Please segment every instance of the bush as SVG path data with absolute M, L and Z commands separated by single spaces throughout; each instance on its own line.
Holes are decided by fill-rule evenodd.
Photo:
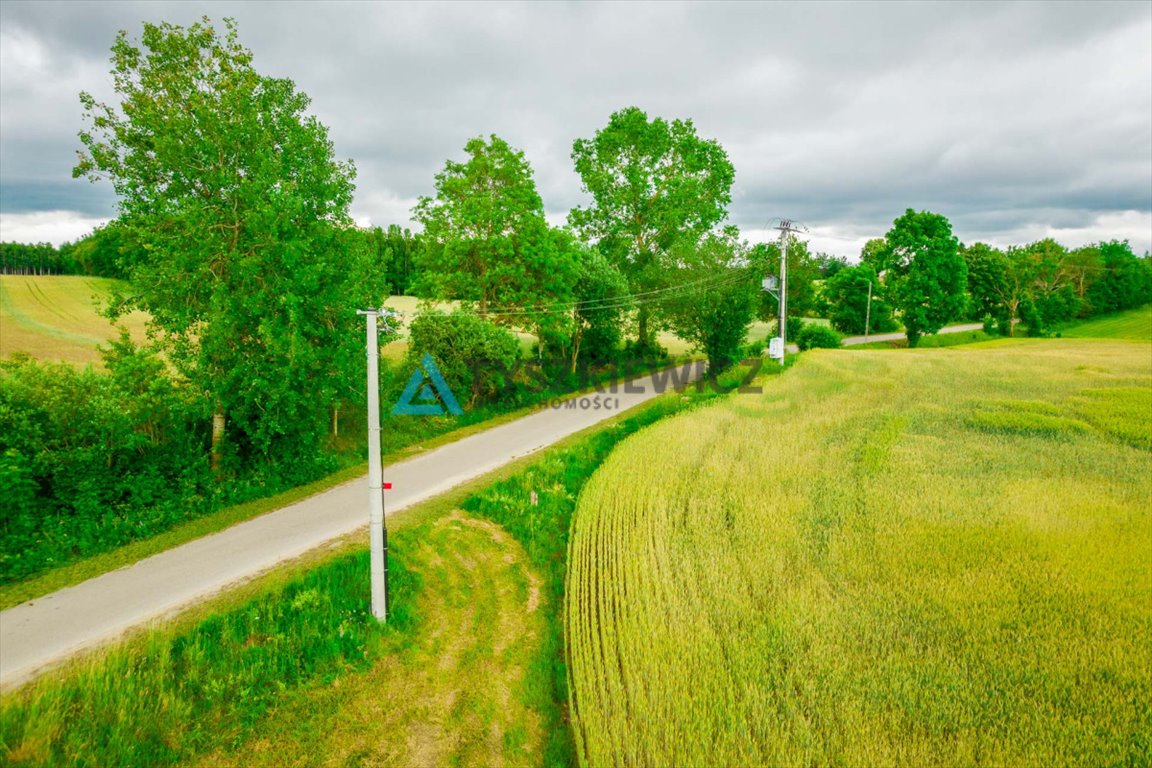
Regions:
M 451 314 L 426 312 L 417 317 L 410 326 L 410 345 L 406 370 L 413 370 L 425 353 L 430 354 L 457 399 L 472 405 L 480 401 L 493 400 L 512 385 L 512 378 L 520 359 L 519 340 L 515 335 L 469 312 L 456 311 Z
M 839 333 L 828 327 L 813 325 L 808 325 L 802 329 L 796 338 L 796 342 L 800 350 L 807 350 L 817 348 L 840 348 L 842 338 Z
M 165 373 L 163 361 L 123 340 L 105 353 L 106 375 L 89 368 L 78 370 L 63 364 L 44 364 L 22 357 L 0 363 L 0 499 L 0 584 L 11 582 L 50 568 L 164 531 L 172 525 L 211 510 L 216 501 L 206 458 L 206 403 L 191 389 L 178 387 Z
M 798 339 L 806 326 L 801 317 L 789 317 L 786 322 L 787 340 L 792 341 Z

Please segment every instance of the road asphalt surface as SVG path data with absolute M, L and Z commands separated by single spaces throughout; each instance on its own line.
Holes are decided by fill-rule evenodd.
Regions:
M 104 643 L 150 620 L 169 615 L 197 601 L 367 525 L 367 477 L 362 477 L 272 512 L 152 556 L 138 562 L 0 612 L 0 687 L 16 684 L 79 651 Z M 578 407 L 548 408 L 384 468 L 384 479 L 393 486 L 384 495 L 388 515 L 430 498 L 655 397 L 670 386 L 669 371 L 634 380 L 601 397 L 615 400 L 612 408 Z M 683 382 L 698 373 L 697 363 L 678 368 Z M 980 329 L 980 323 L 947 327 L 940 334 Z M 885 341 L 903 338 L 902 333 L 870 335 L 866 341 Z M 848 337 L 844 345 L 865 344 L 865 337 Z
M 367 526 L 368 489 L 366 475 L 280 509 L 157 554 L 136 563 L 0 612 L 0 686 L 12 686 L 77 652 L 114 639 L 127 630 L 175 611 L 333 540 Z M 574 399 L 575 407 L 549 407 L 384 468 L 384 481 L 393 485 L 385 494 L 386 514 L 391 514 L 437 495 L 651 399 L 673 387 L 670 374 L 676 373 L 684 383 L 696 376 L 700 364 L 694 363 L 623 383 L 600 397 L 601 408 L 594 408 L 596 393 Z M 605 398 L 612 401 L 612 408 L 604 407 Z
M 861 336 L 846 337 L 841 341 L 844 346 L 858 345 L 868 343 L 900 340 L 905 338 L 904 332 L 895 332 L 897 333 L 872 334 L 867 337 Z M 981 330 L 984 326 L 980 323 L 974 323 L 970 324 L 964 324 L 945 327 L 936 333 L 940 334 L 956 333 L 968 331 Z

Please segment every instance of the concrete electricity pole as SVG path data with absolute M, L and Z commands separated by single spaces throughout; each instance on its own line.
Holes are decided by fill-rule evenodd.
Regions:
M 789 234 L 807 230 L 802 227 L 796 226 L 792 221 L 782 218 L 776 227 L 780 232 L 780 251 L 781 255 L 780 266 L 779 307 L 779 356 L 781 367 L 785 365 L 786 333 L 786 322 L 787 316 L 786 312 L 787 270 L 787 251 Z
M 384 521 L 384 510 L 380 434 L 378 370 L 379 358 L 377 327 L 377 318 L 382 315 L 387 318 L 391 315 L 386 310 L 370 309 L 356 312 L 367 318 L 367 376 L 369 469 L 368 474 L 369 493 L 368 498 L 369 508 L 371 611 L 380 622 L 385 622 L 387 618 L 387 533 Z

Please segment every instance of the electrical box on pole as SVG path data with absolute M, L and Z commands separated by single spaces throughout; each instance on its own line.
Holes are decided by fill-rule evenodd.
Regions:
M 770 339 L 769 341 L 768 356 L 772 359 L 778 359 L 783 361 L 784 353 L 784 340 L 778 336 Z

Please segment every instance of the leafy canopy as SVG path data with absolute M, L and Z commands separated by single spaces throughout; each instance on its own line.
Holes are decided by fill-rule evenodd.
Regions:
M 908 209 L 905 214 L 897 219 L 885 237 L 883 245 L 873 251 L 877 271 L 886 271 L 884 278 L 888 295 L 901 313 L 910 347 L 916 346 L 922 335 L 935 333 L 946 324 L 962 314 L 966 305 L 967 269 L 949 221 L 944 216 L 926 211 L 918 212 Z
M 735 169 L 718 141 L 699 138 L 691 120 L 651 119 L 636 106 L 613 113 L 607 126 L 590 139 L 576 139 L 571 155 L 584 190 L 592 196 L 592 205 L 572 209 L 568 221 L 580 235 L 597 246 L 628 281 L 633 294 L 657 289 L 667 283 L 673 246 L 696 243 L 726 219 Z M 639 338 L 642 343 L 649 341 L 648 306 L 640 305 Z
M 278 447 L 304 454 L 314 449 L 322 430 L 319 410 L 346 395 L 350 371 L 359 363 L 356 307 L 379 302 L 382 287 L 347 234 L 354 173 L 352 163 L 336 161 L 326 128 L 306 112 L 310 100 L 288 79 L 263 76 L 252 67 L 252 54 L 239 43 L 235 22 L 226 19 L 223 36 L 205 19 L 186 28 L 169 24 L 145 24 L 139 45 L 121 30 L 112 48 L 111 72 L 119 104 L 100 104 L 87 92 L 80 96 L 90 126 L 79 134 L 82 145 L 74 176 L 111 180 L 118 197 L 121 238 L 134 244 L 123 250 L 122 264 L 133 286 L 112 310 L 114 314 L 136 306 L 150 313 L 155 335 L 176 367 L 215 401 L 217 412 L 228 414 L 234 450 L 268 454 Z
M 544 206 L 533 181 L 531 167 L 521 152 L 496 135 L 486 141 L 478 136 L 465 144 L 468 160 L 462 163 L 449 160 L 435 178 L 435 197 L 421 197 L 413 212 L 424 228 L 424 238 L 430 242 L 422 255 L 418 294 L 428 298 L 458 299 L 475 302 L 478 314 L 508 324 L 543 324 L 548 311 L 569 302 L 577 273 L 577 253 L 569 235 L 549 228 L 544 215 Z
M 710 374 L 715 375 L 741 361 L 744 342 L 755 313 L 758 289 L 758 276 L 748 266 L 747 248 L 729 232 L 708 235 L 693 247 L 683 246 L 675 251 L 676 263 L 675 282 L 680 285 L 693 285 L 692 290 L 672 291 L 660 302 L 674 333 L 708 355 Z

